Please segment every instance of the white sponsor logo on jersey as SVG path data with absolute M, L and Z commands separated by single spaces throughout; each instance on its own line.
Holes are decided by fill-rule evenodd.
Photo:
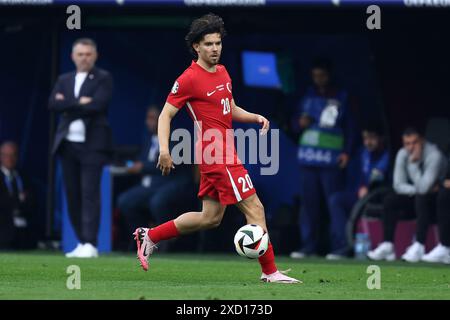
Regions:
M 221 85 L 216 86 L 215 90 L 206 93 L 208 97 L 212 95 L 217 91 L 222 91 L 226 88 L 225 87 L 222 83 Z M 229 88 L 228 87 L 228 82 L 227 84 L 227 89 L 231 92 Z

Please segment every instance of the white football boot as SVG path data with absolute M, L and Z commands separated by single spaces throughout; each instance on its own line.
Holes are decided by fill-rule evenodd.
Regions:
M 394 246 L 392 242 L 382 242 L 377 248 L 373 250 L 368 252 L 367 255 L 369 259 L 377 261 L 383 260 L 390 261 L 394 261 L 396 258 L 394 248 Z
M 433 263 L 441 263 L 450 264 L 450 248 L 448 247 L 443 246 L 442 244 L 438 244 L 435 248 L 428 253 L 424 255 L 423 256 L 421 260 L 421 261 Z
M 407 248 L 407 251 L 401 256 L 402 260 L 413 263 L 419 262 L 424 255 L 425 254 L 425 250 L 424 245 L 423 245 L 416 241 L 411 246 Z

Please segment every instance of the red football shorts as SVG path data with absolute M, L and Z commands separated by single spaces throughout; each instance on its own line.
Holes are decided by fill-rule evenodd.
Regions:
M 256 193 L 255 189 L 248 173 L 242 164 L 237 165 L 228 165 L 218 166 L 210 171 L 201 173 L 201 178 L 198 196 L 199 198 L 203 198 L 204 196 L 208 196 L 218 201 L 223 205 L 227 205 L 234 204 L 243 200 Z

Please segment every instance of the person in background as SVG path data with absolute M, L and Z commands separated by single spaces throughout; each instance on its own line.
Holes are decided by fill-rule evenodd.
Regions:
M 74 250 L 66 254 L 66 257 L 91 258 L 99 256 L 96 246 L 100 219 L 100 181 L 103 167 L 109 160 L 112 147 L 112 133 L 109 125 L 107 113 L 112 94 L 113 80 L 109 72 L 94 66 L 97 59 L 97 44 L 91 39 L 83 38 L 75 41 L 72 47 L 72 59 L 76 67 L 75 71 L 65 73 L 58 78 L 49 99 L 49 110 L 61 114 L 53 145 L 52 152 L 60 157 L 62 166 L 64 185 L 67 198 L 69 216 L 79 242 Z
M 133 187 L 120 195 L 117 203 L 120 211 L 124 218 L 128 234 L 132 234 L 139 225 L 146 224 L 150 221 L 154 223 L 159 224 L 167 219 L 164 214 L 172 211 L 168 208 L 187 192 L 186 188 L 192 184 L 193 176 L 189 166 L 180 166 L 170 177 L 162 177 L 160 170 L 156 167 L 159 153 L 159 145 L 157 133 L 158 121 L 160 110 L 155 106 L 151 106 L 147 109 L 146 120 L 146 125 L 148 132 L 139 160 L 134 162 L 132 166 L 128 168 L 128 173 L 142 175 L 141 184 Z
M 437 199 L 437 224 L 438 226 L 440 243 L 428 253 L 423 256 L 421 260 L 426 262 L 450 264 L 450 154 L 449 152 L 447 163 L 447 172 L 445 178 L 440 182 L 439 191 Z
M 314 62 L 311 73 L 314 86 L 309 89 L 299 105 L 299 126 L 302 131 L 299 143 L 299 151 L 298 155 L 301 176 L 300 180 L 301 212 L 299 221 L 302 246 L 301 250 L 290 253 L 292 258 L 300 258 L 317 253 L 319 221 L 321 208 L 320 203 L 325 202 L 330 210 L 329 202 L 331 195 L 338 191 L 343 190 L 345 173 L 345 169 L 353 152 L 355 141 L 355 124 L 352 117 L 348 95 L 346 91 L 338 88 L 331 82 L 332 70 L 331 62 L 325 59 L 319 59 Z M 325 201 L 321 199 L 324 194 Z
M 395 162 L 393 182 L 394 191 L 386 196 L 383 202 L 384 207 L 383 214 L 384 240 L 376 249 L 368 252 L 368 257 L 373 260 L 395 260 L 395 255 L 393 242 L 396 226 L 399 219 L 417 217 L 416 239 L 402 256 L 403 260 L 410 262 L 419 262 L 425 253 L 425 244 L 428 228 L 434 214 L 439 181 L 445 174 L 446 170 L 445 158 L 437 146 L 427 141 L 416 128 L 407 128 L 403 133 L 403 147 L 398 151 Z
M 346 257 L 350 252 L 345 233 L 347 220 L 352 209 L 355 203 L 367 195 L 370 191 L 386 182 L 388 176 L 389 164 L 389 153 L 386 148 L 381 128 L 375 125 L 370 127 L 370 125 L 362 130 L 362 137 L 364 146 L 361 151 L 360 158 L 361 158 L 360 169 L 360 182 L 357 190 L 339 191 L 331 195 L 330 200 L 330 219 L 331 247 L 333 251 L 325 257 L 328 259 L 334 260 Z
M 36 246 L 36 239 L 33 220 L 36 208 L 32 193 L 23 176 L 17 168 L 18 156 L 18 148 L 16 143 L 12 142 L 4 142 L 0 147 L 0 161 L 1 165 L 0 178 L 0 249 L 34 249 Z

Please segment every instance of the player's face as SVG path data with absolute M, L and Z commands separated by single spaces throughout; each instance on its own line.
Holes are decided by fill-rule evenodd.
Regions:
M 72 51 L 72 59 L 76 67 L 78 72 L 86 72 L 90 71 L 93 67 L 97 59 L 97 52 L 95 48 L 91 45 L 77 44 Z
M 362 133 L 363 138 L 363 142 L 366 149 L 370 152 L 372 152 L 378 149 L 380 144 L 380 139 L 378 135 L 374 133 L 366 131 L 363 131 L 363 135 Z
M 324 87 L 328 86 L 330 80 L 329 79 L 329 74 L 326 70 L 319 68 L 315 68 L 313 69 L 312 70 L 312 78 L 314 85 L 320 88 L 324 88 Z
M 194 48 L 198 54 L 198 58 L 210 65 L 214 65 L 218 64 L 220 59 L 222 47 L 222 42 L 220 33 L 214 33 L 212 34 L 206 34 L 203 38 L 198 44 L 194 44 Z
M 12 145 L 7 144 L 2 147 L 0 152 L 1 162 L 2 166 L 3 166 L 9 170 L 13 170 L 16 166 L 17 162 L 17 149 Z

